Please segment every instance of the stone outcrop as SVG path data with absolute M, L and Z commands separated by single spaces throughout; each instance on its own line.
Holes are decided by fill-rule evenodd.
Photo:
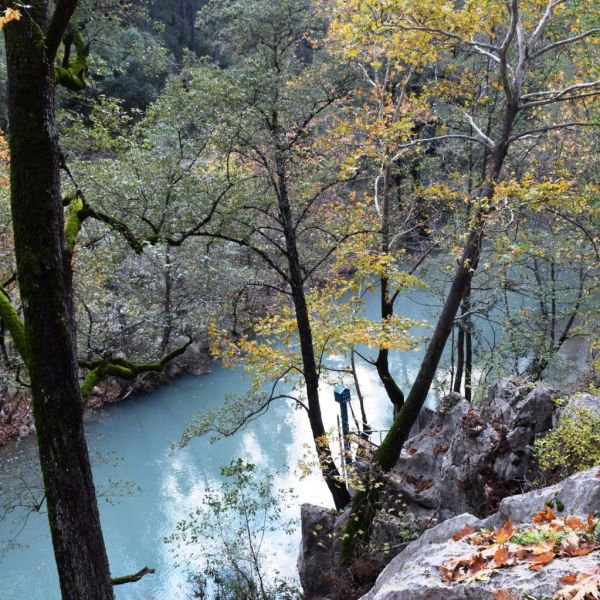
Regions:
M 475 408 L 464 400 L 453 396 L 444 400 L 439 411 L 430 418 L 426 426 L 416 435 L 408 440 L 394 471 L 394 479 L 410 510 L 423 514 L 431 514 L 442 520 L 463 512 L 481 513 L 495 508 L 502 497 L 519 490 L 519 482 L 532 478 L 532 454 L 531 445 L 535 437 L 551 427 L 556 407 L 554 401 L 557 392 L 543 385 L 533 387 L 516 379 L 505 379 L 491 387 L 487 397 L 480 407 Z
M 545 384 L 532 385 L 516 378 L 507 378 L 491 386 L 485 399 L 475 407 L 456 394 L 446 397 L 437 411 L 426 410 L 407 442 L 395 469 L 390 474 L 381 500 L 382 508 L 374 519 L 366 555 L 384 565 L 391 560 L 396 569 L 422 546 L 448 542 L 449 533 L 461 528 L 465 523 L 482 523 L 473 514 L 483 517 L 493 513 L 485 522 L 486 526 L 499 526 L 509 515 L 517 522 L 526 520 L 547 501 L 560 494 L 567 511 L 574 514 L 600 511 L 600 480 L 584 474 L 566 480 L 572 492 L 563 494 L 565 483 L 515 496 L 537 477 L 531 446 L 534 440 L 557 424 L 562 414 L 571 414 L 574 408 L 582 407 L 600 414 L 600 398 L 584 394 L 577 394 L 558 407 L 555 401 L 559 394 Z M 300 578 L 308 598 L 330 597 L 347 511 L 339 515 L 319 507 L 304 505 L 302 509 L 302 547 L 298 563 Z M 416 531 L 436 523 L 407 547 L 403 540 L 410 538 L 410 526 Z M 390 509 L 399 496 L 404 500 L 403 516 Z M 456 527 L 455 516 L 460 514 L 461 527 Z M 451 598 L 455 596 L 434 595 L 430 598 Z M 414 597 L 398 595 L 389 598 Z
M 320 596 L 328 593 L 331 585 L 327 576 L 334 570 L 335 556 L 332 550 L 332 543 L 337 513 L 333 510 L 309 504 L 302 504 L 301 509 L 301 544 L 297 567 L 302 587 L 307 597 Z
M 510 516 L 516 524 L 529 522 L 533 513 L 543 507 L 545 501 L 558 497 L 564 505 L 566 514 L 577 514 L 583 517 L 600 509 L 600 482 L 598 467 L 571 476 L 557 485 L 502 500 L 498 513 L 483 521 L 470 514 L 456 516 L 427 531 L 392 560 L 379 576 L 375 585 L 361 600 L 490 600 L 492 588 L 504 589 L 519 596 L 525 591 L 535 598 L 552 597 L 559 588 L 560 579 L 569 572 L 585 572 L 597 566 L 600 559 L 600 550 L 584 556 L 555 559 L 540 571 L 531 571 L 526 564 L 496 570 L 489 581 L 479 581 L 462 584 L 444 582 L 440 575 L 440 566 L 450 559 L 472 552 L 474 547 L 465 542 L 452 540 L 452 534 L 467 524 L 476 528 L 498 526 Z

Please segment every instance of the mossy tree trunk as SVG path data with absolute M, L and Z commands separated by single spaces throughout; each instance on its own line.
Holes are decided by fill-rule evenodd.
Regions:
M 83 425 L 83 406 L 78 382 L 71 269 L 64 233 L 63 205 L 60 190 L 60 158 L 54 114 L 55 55 L 76 6 L 76 0 L 57 1 L 52 18 L 48 16 L 48 0 L 31 0 L 20 21 L 8 23 L 5 33 L 7 53 L 11 202 L 19 287 L 24 310 L 25 330 L 25 348 L 30 377 L 34 416 L 51 533 L 63 600 L 112 600 L 113 591 L 102 533 Z
M 375 462 L 385 471 L 391 470 L 398 459 L 402 448 L 425 402 L 461 303 L 466 294 L 470 294 L 471 280 L 478 266 L 486 218 L 485 201 L 473 217 L 463 252 L 455 271 L 446 299 L 417 374 L 405 403 L 394 421 L 390 430 L 374 457 Z M 505 108 L 500 134 L 491 155 L 490 167 L 482 193 L 482 199 L 490 201 L 494 195 L 495 186 L 500 177 L 507 153 L 511 135 L 519 108 L 515 101 L 510 101 Z M 470 387 L 470 366 L 465 364 L 465 385 Z M 465 360 L 470 362 L 469 349 Z
M 365 491 L 358 491 L 353 498 L 351 512 L 345 530 L 341 559 L 342 565 L 348 565 L 356 554 L 360 543 L 368 541 L 372 523 L 379 502 L 382 475 L 393 468 L 426 400 L 446 344 L 465 294 L 470 292 L 471 281 L 478 266 L 484 234 L 487 212 L 486 204 L 482 201 L 482 206 L 477 211 L 471 221 L 466 241 L 441 312 L 427 347 L 418 372 L 406 400 L 381 444 L 373 456 L 374 476 L 374 485 L 367 484 Z M 509 101 L 505 108 L 499 138 L 492 151 L 489 169 L 481 194 L 482 200 L 493 200 L 496 183 L 500 178 L 510 142 L 510 138 L 519 109 L 516 101 Z

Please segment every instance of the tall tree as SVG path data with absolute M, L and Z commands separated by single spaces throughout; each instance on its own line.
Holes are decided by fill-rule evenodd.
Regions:
M 391 2 L 356 2 L 350 0 L 336 5 L 344 19 L 344 31 L 351 41 L 355 36 L 390 39 L 394 42 L 398 59 L 423 71 L 424 64 L 441 69 L 443 76 L 428 83 L 424 91 L 432 107 L 439 106 L 430 122 L 446 121 L 441 131 L 418 129 L 399 143 L 391 162 L 399 160 L 408 149 L 423 145 L 450 143 L 475 143 L 484 150 L 483 177 L 464 236 L 465 240 L 444 304 L 418 372 L 406 400 L 374 457 L 375 464 L 385 472 L 393 467 L 426 399 L 459 308 L 479 263 L 486 226 L 503 207 L 505 196 L 497 191 L 503 179 L 509 149 L 555 130 L 595 125 L 586 115 L 576 120 L 557 120 L 556 124 L 540 123 L 540 115 L 554 105 L 565 102 L 582 103 L 600 94 L 600 84 L 586 54 L 586 43 L 600 32 L 592 23 L 597 14 L 593 8 L 587 18 L 576 18 L 580 3 L 555 0 L 545 2 L 489 1 L 485 12 L 477 2 L 466 2 L 458 8 L 443 2 L 415 3 L 402 0 Z M 368 532 L 376 491 L 356 494 L 353 504 L 353 514 L 348 523 L 353 533 Z M 494 72 L 484 94 L 476 95 L 473 86 L 483 65 Z M 492 101 L 497 108 L 486 128 L 479 120 L 476 110 Z M 569 61 L 570 68 L 558 71 L 551 57 Z M 349 535 L 346 541 L 346 559 L 351 555 L 355 535 Z
M 321 53 L 315 50 L 325 22 L 314 14 L 314 6 L 310 1 L 273 3 L 262 0 L 249 2 L 229 1 L 211 2 L 200 15 L 204 23 L 220 31 L 224 54 L 232 64 L 226 71 L 217 71 L 214 67 L 197 70 L 186 84 L 190 89 L 207 89 L 215 104 L 214 123 L 222 138 L 221 155 L 225 168 L 247 179 L 246 185 L 233 191 L 217 209 L 209 231 L 198 233 L 234 243 L 251 250 L 264 264 L 270 276 L 263 282 L 266 288 L 277 291 L 282 299 L 293 307 L 298 346 L 301 354 L 301 373 L 306 409 L 324 478 L 338 509 L 346 505 L 350 497 L 333 459 L 322 416 L 319 391 L 320 358 L 316 349 L 307 296 L 320 270 L 347 234 L 338 235 L 323 228 L 319 213 L 334 187 L 340 183 L 336 167 L 320 138 L 326 116 L 347 92 L 348 80 L 345 73 L 332 71 Z
M 113 590 L 100 522 L 83 424 L 83 405 L 79 385 L 75 342 L 72 285 L 68 250 L 64 232 L 63 203 L 60 182 L 61 155 L 55 122 L 55 91 L 57 80 L 70 78 L 71 83 L 85 74 L 83 70 L 71 70 L 67 62 L 62 73 L 54 68 L 58 50 L 67 31 L 78 0 L 58 0 L 51 14 L 49 0 L 34 0 L 23 10 L 22 19 L 8 23 L 5 32 L 7 59 L 11 203 L 19 286 L 24 312 L 24 327 L 20 341 L 30 375 L 33 409 L 52 540 L 63 599 L 109 600 L 113 598 Z

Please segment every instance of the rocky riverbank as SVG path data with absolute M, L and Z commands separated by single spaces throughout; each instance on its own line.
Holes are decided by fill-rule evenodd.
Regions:
M 387 480 L 379 511 L 373 523 L 369 544 L 356 564 L 342 571 L 338 569 L 344 525 L 348 516 L 308 505 L 302 507 L 302 545 L 298 564 L 301 582 L 308 598 L 328 598 L 335 600 L 358 598 L 369 589 L 379 571 L 397 555 L 395 574 L 400 572 L 409 548 L 433 536 L 438 541 L 457 525 L 452 521 L 459 515 L 468 514 L 467 522 L 481 524 L 479 519 L 488 518 L 487 523 L 497 522 L 498 515 L 515 517 L 519 506 L 519 520 L 528 518 L 541 507 L 531 505 L 530 498 L 541 498 L 556 490 L 533 492 L 534 496 L 517 495 L 545 484 L 533 455 L 532 444 L 537 437 L 549 431 L 575 404 L 600 414 L 600 396 L 575 393 L 567 403 L 556 402 L 561 394 L 556 388 L 542 383 L 536 385 L 514 378 L 508 378 L 491 386 L 485 400 L 476 407 L 455 394 L 446 397 L 438 411 L 428 411 L 422 415 L 420 426 L 406 444 L 399 461 Z M 588 493 L 590 506 L 598 499 L 593 510 L 600 510 L 600 479 L 596 479 L 594 475 L 587 474 L 584 480 L 595 485 Z M 376 600 L 416 598 L 403 592 L 399 595 L 375 595 Z M 418 598 L 468 598 L 472 596 L 447 596 L 435 593 Z M 566 494 L 565 505 L 576 500 L 574 496 Z
M 488 600 L 494 598 L 493 591 L 501 598 L 521 598 L 525 592 L 528 599 L 556 598 L 558 593 L 580 574 L 596 575 L 600 558 L 600 548 L 588 552 L 593 546 L 573 550 L 570 556 L 543 557 L 550 559 L 542 568 L 532 568 L 535 559 L 513 564 L 504 564 L 490 572 L 481 573 L 477 578 L 478 569 L 466 582 L 447 581 L 442 575 L 442 569 L 459 557 L 475 556 L 478 550 L 465 539 L 457 539 L 461 531 L 498 530 L 508 522 L 515 532 L 521 524 L 527 525 L 549 503 L 559 499 L 561 510 L 549 514 L 556 517 L 547 524 L 558 528 L 561 516 L 569 522 L 588 523 L 588 516 L 596 514 L 600 508 L 600 472 L 597 467 L 574 475 L 557 484 L 527 493 L 506 498 L 500 504 L 498 511 L 483 521 L 468 512 L 452 518 L 429 530 L 410 544 L 388 564 L 378 578 L 375 586 L 360 600 Z M 533 531 L 542 532 L 542 528 L 538 522 Z M 565 594 L 564 598 L 575 598 Z M 581 594 L 580 599 L 589 597 Z

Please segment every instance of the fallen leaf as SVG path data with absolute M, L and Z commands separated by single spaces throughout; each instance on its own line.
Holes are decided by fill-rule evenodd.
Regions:
M 499 589 L 495 588 L 491 589 L 492 600 L 519 600 L 519 593 L 513 594 L 506 588 Z
M 543 541 L 539 542 L 530 548 L 530 551 L 535 555 L 543 555 L 548 553 L 552 551 L 554 546 L 553 542 L 549 541 Z
M 506 546 L 502 546 L 494 553 L 493 560 L 491 564 L 493 568 L 499 568 L 506 565 L 510 562 L 509 550 Z
M 512 520 L 513 519 L 509 517 L 500 530 L 496 530 L 495 541 L 499 544 L 505 543 L 507 541 L 512 537 L 514 530 Z
M 545 565 L 552 561 L 555 557 L 555 552 L 549 551 L 543 554 L 536 555 L 530 558 L 530 562 L 533 564 L 528 569 L 535 571 L 540 570 Z
M 453 540 L 458 541 L 466 537 L 474 532 L 475 530 L 471 525 L 465 524 L 460 530 L 455 532 L 452 537 Z
M 565 552 L 571 557 L 584 556 L 591 553 L 597 548 L 595 544 L 591 543 L 587 543 L 574 548 L 570 546 L 565 548 Z
M 576 517 L 571 516 L 567 516 L 564 520 L 566 525 L 572 529 L 577 531 L 586 529 L 587 524 L 583 521 Z
M 550 522 L 554 520 L 557 516 L 553 509 L 549 506 L 545 506 L 544 510 L 537 512 L 533 515 L 532 520 L 534 523 L 538 523 Z
M 560 584 L 561 586 L 568 585 L 575 583 L 577 579 L 576 575 L 572 573 L 568 573 L 560 579 Z

